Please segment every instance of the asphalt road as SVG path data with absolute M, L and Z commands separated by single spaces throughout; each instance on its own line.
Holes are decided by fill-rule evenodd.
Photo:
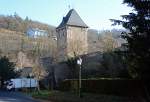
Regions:
M 4 91 L 0 91 L 0 102 L 40 102 L 38 101 L 37 101 L 31 97 L 26 95 L 19 92 L 12 92 Z

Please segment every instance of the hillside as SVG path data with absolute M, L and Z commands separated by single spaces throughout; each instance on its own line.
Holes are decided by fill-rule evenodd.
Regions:
M 105 47 L 105 44 L 109 44 L 109 46 L 112 45 L 110 41 L 109 43 L 110 39 L 114 42 L 116 43 L 116 47 L 120 47 L 122 43 L 125 43 L 125 40 L 121 38 L 121 33 L 125 31 L 121 29 L 105 30 L 100 31 L 93 29 L 89 29 L 88 32 L 88 52 L 90 53 L 100 51 L 102 52 L 107 45 Z M 104 41 L 105 40 L 107 41 Z
M 24 33 L 13 31 L 8 30 L 0 28 L 0 56 L 5 56 L 9 57 L 11 61 L 16 62 L 18 64 L 17 66 L 21 65 L 19 60 L 21 56 L 24 56 L 23 59 L 25 62 L 24 68 L 25 67 L 30 67 L 27 65 L 32 65 L 27 62 L 32 62 L 34 60 L 39 57 L 41 58 L 46 57 L 52 57 L 52 53 L 54 52 L 55 46 L 56 45 L 54 41 L 50 38 L 44 37 L 36 39 L 32 38 L 30 38 L 24 35 Z M 23 55 L 20 55 L 20 51 L 21 53 Z
M 28 55 L 29 54 L 36 50 L 40 50 L 39 53 L 40 53 L 39 55 L 40 57 L 45 56 L 51 56 L 52 54 L 52 49 L 51 47 L 56 44 L 53 43 L 56 43 L 52 41 L 52 35 L 53 37 L 56 33 L 55 32 L 55 27 L 50 25 L 46 24 L 36 21 L 34 21 L 30 19 L 27 17 L 24 19 L 20 17 L 20 16 L 15 13 L 14 15 L 4 16 L 6 15 L 0 15 L 0 51 L 1 55 L 5 55 L 8 56 L 15 61 L 17 60 L 17 53 L 18 55 L 19 51 L 22 51 Z M 48 38 L 43 38 L 35 39 L 29 38 L 26 36 L 26 32 L 29 27 L 33 28 L 37 28 L 39 29 L 48 31 Z
M 23 33 L 27 33 L 26 32 L 29 27 L 34 28 L 38 28 L 43 30 L 47 30 L 49 33 L 54 32 L 55 28 L 54 26 L 46 24 L 36 21 L 34 21 L 30 19 L 27 17 L 24 19 L 20 17 L 20 16 L 15 13 L 14 15 L 4 16 L 6 15 L 0 15 L 0 28 L 6 29 L 8 30 L 15 31 Z

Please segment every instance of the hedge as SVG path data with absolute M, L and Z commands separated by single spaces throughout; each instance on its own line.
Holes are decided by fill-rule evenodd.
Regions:
M 109 79 L 103 78 L 105 79 L 82 79 L 82 92 L 96 93 L 103 94 L 107 94 L 124 95 L 133 95 L 131 96 L 136 95 L 134 96 L 139 95 L 143 95 L 143 91 L 142 82 L 141 80 L 120 79 L 116 78 L 118 79 Z M 80 82 L 76 79 L 71 79 L 73 80 L 64 80 L 60 85 L 60 90 L 64 91 L 68 91 L 77 92 L 78 90 L 78 82 Z

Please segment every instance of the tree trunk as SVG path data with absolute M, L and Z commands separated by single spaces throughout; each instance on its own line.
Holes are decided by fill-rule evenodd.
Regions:
M 37 85 L 37 89 L 38 93 L 40 92 L 40 88 L 39 81 L 38 79 Z

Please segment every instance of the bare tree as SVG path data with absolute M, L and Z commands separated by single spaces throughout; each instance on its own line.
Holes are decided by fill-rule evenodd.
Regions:
M 85 43 L 86 42 L 80 39 L 70 39 L 68 43 L 68 49 L 67 47 L 68 54 L 68 58 L 66 63 L 68 66 L 70 71 L 69 78 L 75 79 L 73 78 L 78 78 L 78 73 L 79 75 L 78 71 L 79 73 L 79 68 L 77 66 L 77 57 L 79 57 L 79 56 L 87 53 L 87 47 Z
M 21 69 L 28 66 L 33 67 L 33 61 L 32 63 L 31 59 L 28 58 L 26 54 L 22 51 L 20 51 L 17 56 L 17 60 L 16 65 L 17 68 Z
M 105 32 L 101 39 L 100 38 L 100 42 L 102 47 L 103 52 L 110 52 L 114 50 L 114 49 L 118 47 L 118 45 L 116 39 L 114 39 L 111 32 Z
M 56 54 L 55 55 L 56 49 L 55 51 L 56 47 L 54 44 L 53 40 L 45 37 L 40 37 L 35 39 L 37 40 L 35 41 L 33 46 L 34 46 L 30 55 L 32 55 L 29 57 L 32 57 L 34 63 L 33 66 L 33 72 L 32 72 L 35 77 L 38 81 L 38 91 L 40 90 L 39 83 L 39 81 L 45 77 L 49 74 L 47 69 L 45 68 L 44 67 L 42 63 L 41 62 L 41 58 L 51 56 L 54 58 L 55 58 Z
M 68 53 L 69 57 L 75 57 L 86 53 L 87 52 L 86 48 L 87 50 L 86 46 L 87 47 L 84 42 L 83 40 L 77 39 L 71 39 L 68 44 L 69 45 L 68 48 Z
M 38 59 L 37 59 L 33 67 L 32 73 L 33 75 L 37 80 L 38 81 L 37 86 L 37 90 L 40 91 L 39 81 L 45 77 L 47 74 L 48 76 L 48 73 L 39 62 Z

